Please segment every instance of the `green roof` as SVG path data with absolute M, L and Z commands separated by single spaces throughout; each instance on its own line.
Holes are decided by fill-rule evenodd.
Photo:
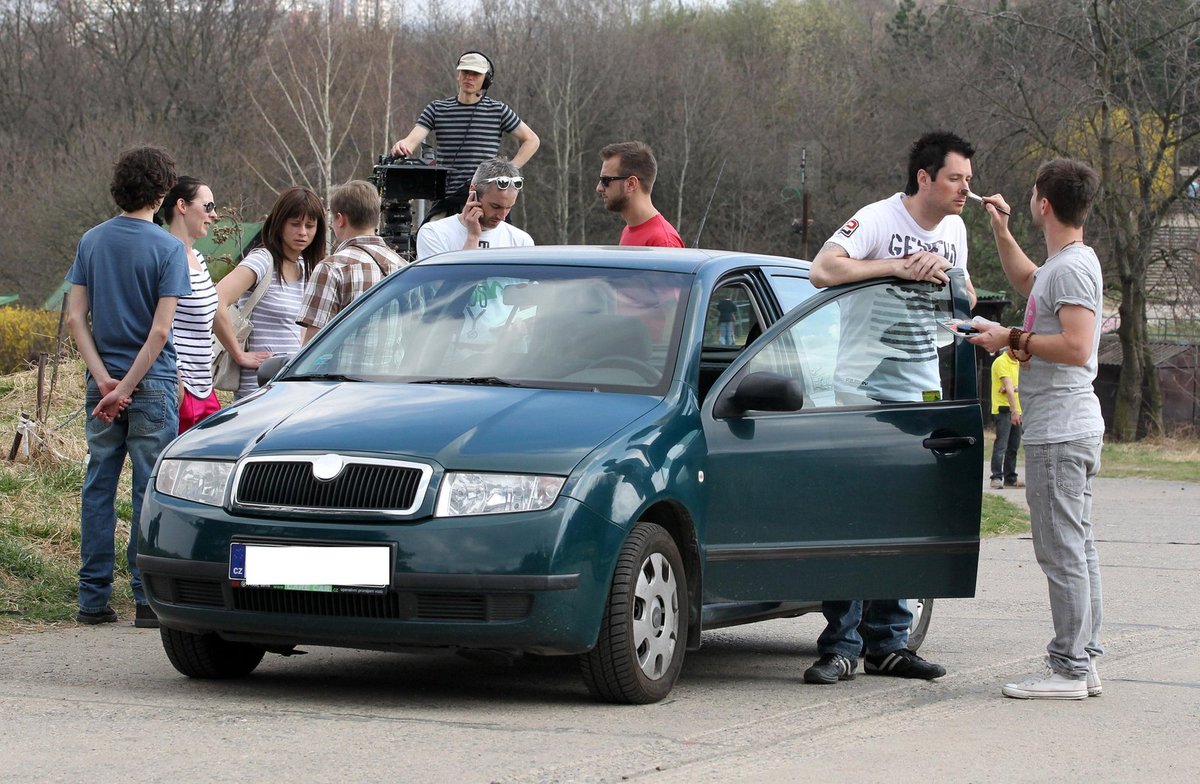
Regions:
M 238 223 L 224 219 L 215 222 L 210 228 L 208 235 L 195 241 L 193 248 L 207 259 L 224 258 L 236 264 L 257 241 L 263 224 L 259 222 Z

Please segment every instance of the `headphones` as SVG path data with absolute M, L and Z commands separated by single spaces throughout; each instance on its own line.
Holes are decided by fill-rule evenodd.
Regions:
M 490 87 L 493 80 L 495 71 L 493 63 L 487 55 L 475 50 L 469 50 L 462 53 L 456 62 L 460 62 L 462 58 L 469 54 L 476 54 L 482 57 L 488 63 L 488 71 L 485 73 L 481 91 L 486 92 Z

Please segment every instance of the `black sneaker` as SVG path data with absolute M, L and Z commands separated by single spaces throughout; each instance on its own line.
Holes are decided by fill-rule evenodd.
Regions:
M 116 622 L 118 618 L 117 613 L 109 605 L 101 610 L 95 611 L 89 611 L 79 610 L 76 617 L 78 623 L 93 625 Z
M 148 604 L 137 604 L 135 608 L 135 615 L 134 626 L 138 628 L 159 628 L 160 624 L 157 615 Z
M 872 674 L 917 679 L 933 680 L 946 674 L 945 668 L 940 665 L 926 661 L 911 650 L 902 649 L 888 653 L 865 656 L 865 673 Z
M 850 680 L 854 679 L 857 666 L 857 658 L 849 659 L 838 654 L 824 654 L 811 666 L 805 670 L 803 678 L 806 683 L 817 684 L 833 684 L 840 680 Z

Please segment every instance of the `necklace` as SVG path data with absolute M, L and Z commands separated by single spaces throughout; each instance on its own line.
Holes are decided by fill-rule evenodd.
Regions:
M 1056 256 L 1064 251 L 1069 247 L 1076 244 L 1083 244 L 1083 239 L 1075 239 L 1065 244 L 1055 252 L 1052 256 Z

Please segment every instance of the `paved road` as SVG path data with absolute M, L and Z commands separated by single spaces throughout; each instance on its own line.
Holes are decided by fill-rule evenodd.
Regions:
M 177 675 L 164 658 L 156 633 L 119 624 L 96 628 L 70 627 L 0 639 L 0 781 L 192 781 L 615 782 L 937 781 L 984 782 L 1196 781 L 1200 770 L 1200 485 L 1138 480 L 1100 480 L 1095 504 L 1106 590 L 1106 656 L 1102 661 L 1105 696 L 1078 702 L 1022 702 L 999 696 L 1001 683 L 1034 670 L 1050 633 L 1045 585 L 1026 536 L 988 540 L 983 547 L 977 598 L 937 601 L 933 630 L 922 653 L 947 665 L 950 675 L 931 684 L 864 676 L 837 686 L 805 686 L 799 676 L 813 657 L 821 620 L 813 616 L 709 633 L 700 652 L 689 655 L 682 679 L 668 701 L 647 707 L 616 707 L 591 703 L 568 661 L 535 659 L 502 668 L 450 656 L 410 656 L 323 649 L 290 660 L 271 655 L 250 679 L 221 683 L 192 681 Z

